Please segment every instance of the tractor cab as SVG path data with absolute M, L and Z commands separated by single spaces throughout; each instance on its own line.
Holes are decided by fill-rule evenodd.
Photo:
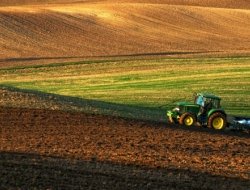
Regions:
M 167 112 L 168 121 L 172 123 L 178 123 L 182 125 L 189 126 L 197 124 L 199 125 L 206 126 L 219 130 L 225 128 L 227 125 L 226 114 L 224 110 L 222 109 L 220 104 L 221 98 L 217 96 L 210 94 L 202 93 L 199 93 L 195 94 L 194 102 L 193 103 L 183 102 L 179 102 L 177 103 L 175 108 Z
M 221 98 L 217 96 L 209 94 L 199 93 L 195 96 L 194 104 L 199 105 L 201 107 L 205 107 L 209 105 L 210 107 L 210 109 L 218 109 L 222 106 L 220 106 L 220 102 Z

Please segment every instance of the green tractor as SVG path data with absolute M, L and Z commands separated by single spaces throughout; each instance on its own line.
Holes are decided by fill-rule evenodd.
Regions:
M 217 96 L 209 94 L 201 93 L 197 93 L 199 94 L 195 94 L 194 103 L 182 102 L 178 102 L 176 106 L 173 110 L 167 112 L 168 120 L 171 123 L 175 123 L 187 126 L 197 125 L 202 126 L 206 126 L 210 128 L 213 128 L 217 130 L 221 130 L 227 127 L 227 116 L 223 108 L 222 109 L 220 104 L 221 98 Z

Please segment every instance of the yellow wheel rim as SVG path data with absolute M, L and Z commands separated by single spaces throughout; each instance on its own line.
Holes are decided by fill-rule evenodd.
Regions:
M 218 129 L 218 130 L 223 128 L 224 122 L 223 118 L 219 117 L 218 117 L 214 119 L 212 123 L 212 124 L 214 128 L 214 129 Z
M 192 125 L 194 121 L 192 117 L 191 116 L 187 116 L 184 120 L 185 125 L 187 126 L 191 126 Z

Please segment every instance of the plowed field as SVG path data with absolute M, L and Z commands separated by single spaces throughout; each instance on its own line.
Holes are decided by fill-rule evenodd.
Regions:
M 250 137 L 246 134 L 227 132 L 216 132 L 211 130 L 192 128 L 186 128 L 157 123 L 150 123 L 107 116 L 85 114 L 73 112 L 53 111 L 38 109 L 8 108 L 0 107 L 0 114 L 0 185 L 1 189 L 19 187 L 23 189 L 30 188 L 54 189 L 67 187 L 73 189 L 85 188 L 96 189 L 228 189 L 250 189 Z
M 187 1 L 179 0 L 1 0 L 0 5 L 4 6 L 9 5 L 15 5 L 36 4 L 46 4 L 51 3 L 49 4 L 62 3 L 71 3 L 88 2 L 99 3 L 97 2 L 104 3 L 110 3 L 108 2 L 117 3 L 141 3 L 160 4 L 184 5 L 197 6 L 218 7 L 229 8 L 250 8 L 250 4 L 249 4 L 248 0 L 236 0 L 238 1 L 230 0 L 219 0 L 221 1 L 213 0 L 191 0 Z
M 0 65 L 10 65 L 14 66 L 25 62 L 33 65 L 35 61 L 40 63 L 49 62 L 61 62 L 64 60 L 76 60 L 104 57 L 137 56 L 181 56 L 206 54 L 207 55 L 249 55 L 250 49 L 250 44 L 249 40 L 250 28 L 249 22 L 250 18 L 249 3 L 243 0 L 235 2 L 235 1 L 192 1 L 185 3 L 181 1 L 159 1 L 153 2 L 152 0 L 124 1 L 88 1 L 75 3 L 66 2 L 68 3 L 48 4 L 44 5 L 41 1 L 25 1 L 21 2 L 16 6 L 4 7 L 0 7 Z M 36 2 L 39 5 L 22 5 Z
M 134 93 L 137 89 L 144 102 L 150 90 L 156 95 L 152 100 L 159 103 L 158 93 L 164 98 L 162 91 L 170 82 L 183 90 L 181 84 L 185 85 L 186 90 L 191 91 L 185 78 L 191 66 L 181 64 L 177 74 L 173 66 L 164 63 L 161 67 L 153 68 L 157 62 L 144 65 L 148 77 L 143 77 L 142 63 L 126 68 L 126 61 L 112 63 L 111 67 L 106 64 L 62 64 L 62 69 L 58 69 L 54 64 L 48 67 L 41 67 L 42 64 L 87 60 L 113 60 L 161 57 L 250 56 L 250 5 L 248 0 L 192 0 L 188 1 L 172 0 L 19 0 L 0 0 L 0 68 L 30 65 L 39 67 L 3 69 L 1 75 L 4 89 L 0 89 L 0 189 L 152 189 L 225 189 L 250 190 L 250 136 L 246 133 L 227 131 L 215 131 L 208 128 L 172 126 L 165 123 L 165 116 L 161 123 L 138 118 L 151 118 L 154 113 L 159 114 L 154 110 L 145 111 L 143 107 L 133 108 L 125 105 L 94 100 L 94 96 L 102 95 L 103 91 L 105 96 L 112 99 L 111 95 L 105 94 L 109 89 L 120 98 L 119 92 L 131 98 L 127 89 Z M 241 62 L 229 61 L 230 65 L 242 65 L 232 71 L 225 65 L 226 70 L 213 62 L 209 64 L 219 66 L 209 68 L 188 76 L 194 80 L 196 76 L 199 81 L 194 84 L 195 88 L 200 88 L 201 78 L 214 76 L 210 85 L 223 81 L 223 90 L 234 103 L 231 107 L 236 110 L 235 105 L 244 109 L 242 113 L 248 113 L 248 104 L 244 102 L 247 98 L 248 82 L 248 58 Z M 86 92 L 91 94 L 90 99 L 82 99 L 73 96 L 77 91 L 81 95 Z M 137 116 L 137 120 L 121 118 L 124 113 Z M 162 68 L 162 76 L 150 71 L 158 71 Z M 197 68 L 203 68 L 207 63 L 202 62 Z M 38 92 L 28 93 L 34 86 Z M 229 96 L 236 91 L 237 98 Z M 221 74 L 226 77 L 224 82 L 223 77 L 217 77 Z M 213 88 L 221 90 L 220 85 Z M 179 93 L 170 92 L 177 97 Z M 46 92 L 55 94 L 42 93 L 42 89 Z M 243 102 L 239 94 L 245 98 Z M 114 113 L 108 116 L 104 113 Z M 112 72 L 118 75 L 113 77 Z M 180 76 L 184 77 L 177 82 Z M 173 80 L 168 80 L 169 75 Z M 12 89 L 9 93 L 7 88 Z

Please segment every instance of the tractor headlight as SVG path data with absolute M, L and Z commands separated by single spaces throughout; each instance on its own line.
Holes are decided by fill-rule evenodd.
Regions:
M 177 107 L 173 109 L 173 111 L 178 112 L 181 110 L 179 109 L 181 108 Z

